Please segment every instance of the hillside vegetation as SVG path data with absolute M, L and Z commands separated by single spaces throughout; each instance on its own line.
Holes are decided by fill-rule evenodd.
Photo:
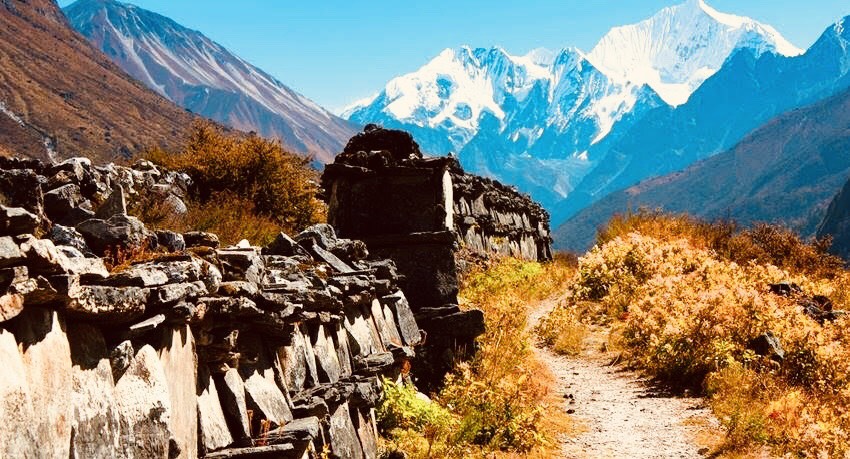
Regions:
M 445 387 L 428 402 L 416 394 L 415 389 L 390 383 L 385 401 L 379 410 L 379 424 L 383 429 L 385 452 L 403 451 L 411 458 L 522 457 L 541 458 L 558 457 L 556 437 L 568 428 L 568 421 L 555 406 L 559 402 L 546 369 L 536 358 L 532 349 L 533 334 L 527 327 L 528 308 L 562 290 L 574 269 L 567 260 L 559 260 L 543 264 L 506 258 L 489 265 L 477 267 L 464 278 L 460 293 L 462 306 L 481 308 L 485 313 L 486 333 L 478 338 L 479 350 L 473 361 L 459 363 L 445 381 Z
M 198 121 L 193 126 L 183 146 L 177 151 L 154 149 L 145 154 L 146 158 L 171 170 L 184 172 L 191 177 L 193 183 L 187 213 L 179 214 L 164 206 L 155 196 L 140 200 L 137 214 L 149 225 L 180 231 L 198 230 L 217 233 L 224 243 L 234 243 L 244 238 L 255 244 L 267 244 L 281 231 L 293 234 L 312 224 L 324 221 L 326 208 L 323 202 L 318 199 L 318 173 L 309 167 L 309 159 L 285 151 L 280 143 L 255 136 L 226 133 L 210 122 Z
M 850 308 L 849 275 L 840 260 L 826 253 L 827 240 L 808 244 L 786 229 L 762 225 L 750 230 L 740 230 L 730 223 L 707 223 L 688 217 L 645 212 L 615 218 L 599 236 L 597 245 L 581 258 L 566 299 L 543 322 L 538 331 L 551 346 L 588 323 L 609 324 L 611 332 L 610 344 L 618 348 L 626 362 L 676 389 L 695 388 L 705 393 L 715 414 L 727 430 L 726 442 L 721 453 L 735 455 L 764 448 L 794 457 L 846 457 L 850 452 L 850 331 L 850 319 L 840 312 Z

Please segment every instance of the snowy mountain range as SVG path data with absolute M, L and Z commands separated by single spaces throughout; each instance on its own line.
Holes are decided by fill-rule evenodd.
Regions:
M 730 57 L 744 48 L 756 56 L 768 53 L 791 57 L 803 53 L 772 28 L 745 17 L 720 13 L 701 0 L 688 0 L 682 4 L 665 8 L 644 22 L 611 29 L 588 54 L 572 47 L 555 53 L 539 49 L 522 56 L 512 56 L 500 48 L 469 48 L 447 49 L 417 71 L 391 80 L 375 98 L 347 110 L 343 116 L 359 124 L 374 122 L 411 131 L 425 150 L 435 154 L 455 153 L 466 168 L 518 186 L 552 209 L 569 196 L 582 179 L 605 161 L 609 149 L 637 122 L 654 109 L 682 105 L 699 86 L 718 71 Z
M 129 74 L 160 94 L 191 111 L 244 131 L 254 131 L 266 137 L 281 139 L 287 147 L 301 153 L 312 154 L 322 162 L 331 161 L 355 132 L 355 126 L 334 115 L 200 33 L 182 26 L 168 18 L 135 6 L 111 0 L 79 0 L 63 9 L 73 27 Z

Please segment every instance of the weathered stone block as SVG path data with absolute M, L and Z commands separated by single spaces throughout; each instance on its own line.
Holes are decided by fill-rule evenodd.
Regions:
M 199 422 L 199 437 L 198 442 L 206 452 L 223 448 L 233 443 L 234 439 L 229 430 L 216 385 L 205 364 L 198 367 L 197 404 L 198 409 L 197 414 Z
M 120 422 L 120 441 L 121 451 L 119 456 L 128 457 L 161 458 L 166 459 L 170 456 L 170 440 L 173 434 L 170 427 L 172 412 L 167 377 L 155 350 L 150 345 L 145 345 L 137 353 L 124 374 L 117 382 L 115 388 L 115 396 Z
M 72 420 L 73 416 L 71 390 L 73 385 L 71 367 L 72 367 L 70 346 L 64 330 L 66 326 L 56 311 L 38 308 L 31 308 L 18 317 L 16 334 L 23 350 L 23 361 L 34 417 L 28 428 L 37 435 L 39 454 L 50 457 L 68 457 L 70 452 Z
M 186 325 L 174 325 L 163 330 L 163 341 L 159 352 L 168 387 L 172 412 L 170 423 L 170 428 L 173 438 L 179 447 L 180 453 L 178 457 L 183 458 L 194 459 L 198 457 L 197 444 L 198 435 L 197 400 L 196 396 L 197 362 L 194 339 L 191 329 Z
M 120 425 L 114 394 L 114 384 L 112 371 L 103 336 L 97 328 L 84 324 L 74 324 L 69 328 L 68 337 L 71 349 L 72 369 L 72 396 L 73 422 L 70 458 L 81 459 L 96 457 L 118 457 Z

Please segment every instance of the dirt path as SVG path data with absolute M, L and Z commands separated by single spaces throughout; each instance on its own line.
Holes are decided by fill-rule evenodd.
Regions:
M 579 357 L 567 357 L 559 356 L 539 345 L 534 348 L 540 359 L 549 366 L 558 384 L 557 391 L 563 394 L 565 401 L 564 407 L 580 424 L 578 433 L 562 440 L 562 450 L 564 458 L 699 458 L 708 455 L 708 444 L 715 442 L 720 435 L 718 423 L 704 406 L 702 399 L 675 397 L 657 391 L 638 375 L 609 364 L 612 356 L 602 351 L 607 331 L 602 328 L 591 332 Z M 530 314 L 529 323 L 532 327 L 555 305 L 554 300 L 543 303 Z

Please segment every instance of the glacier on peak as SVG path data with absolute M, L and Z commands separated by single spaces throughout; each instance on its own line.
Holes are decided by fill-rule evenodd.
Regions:
M 717 71 L 734 51 L 741 48 L 751 48 L 758 54 L 769 52 L 790 56 L 802 54 L 802 50 L 791 44 L 772 27 L 749 18 L 719 12 L 706 4 L 703 0 L 688 0 L 681 4 L 664 8 L 649 19 L 633 24 L 612 28 L 598 43 L 588 55 L 588 59 L 604 72 L 616 79 L 646 84 L 653 88 L 670 106 L 682 105 L 702 83 Z
M 359 124 L 377 123 L 410 131 L 425 151 L 434 154 L 456 153 L 465 168 L 518 186 L 550 208 L 568 196 L 587 174 L 602 163 L 613 146 L 647 113 L 659 107 L 671 108 L 682 104 L 738 50 L 746 48 L 758 56 L 767 53 L 790 56 L 802 53 L 771 27 L 745 17 L 718 12 L 701 0 L 690 0 L 664 9 L 644 21 L 611 29 L 588 54 L 573 47 L 555 51 L 539 48 L 516 56 L 499 47 L 475 48 L 467 46 L 445 49 L 418 70 L 392 79 L 373 99 L 350 108 L 345 117 Z M 629 155 L 618 151 L 614 155 Z

